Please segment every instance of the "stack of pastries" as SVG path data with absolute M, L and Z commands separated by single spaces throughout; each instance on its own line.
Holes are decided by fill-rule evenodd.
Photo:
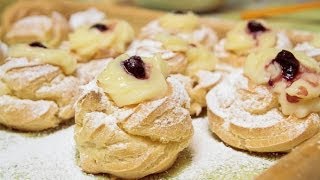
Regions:
M 83 171 L 94 174 L 107 173 L 123 178 L 133 179 L 164 171 L 171 167 L 181 151 L 188 147 L 193 135 L 192 116 L 199 116 L 207 111 L 210 130 L 228 145 L 237 148 L 257 152 L 280 152 L 289 151 L 317 133 L 320 127 L 320 98 L 319 35 L 312 35 L 308 40 L 294 41 L 292 34 L 275 29 L 265 21 L 257 20 L 239 22 L 222 37 L 218 37 L 214 29 L 202 22 L 198 16 L 190 12 L 180 12 L 168 13 L 149 23 L 136 35 L 131 25 L 124 20 L 110 19 L 103 12 L 93 8 L 89 8 L 67 16 L 55 11 L 50 14 L 30 15 L 17 20 L 7 29 L 0 44 L 0 123 L 10 128 L 25 131 L 39 131 L 56 127 L 61 123 L 75 119 L 75 131 L 74 137 L 79 155 L 79 165 Z

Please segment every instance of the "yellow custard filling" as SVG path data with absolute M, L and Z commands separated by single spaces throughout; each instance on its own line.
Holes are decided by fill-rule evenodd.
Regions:
M 67 75 L 71 74 L 75 71 L 77 63 L 76 59 L 68 52 L 64 50 L 60 49 L 51 49 L 40 47 L 31 47 L 30 45 L 26 44 L 18 44 L 10 47 L 9 50 L 8 56 L 13 57 L 25 57 L 32 60 L 41 62 L 42 63 L 47 63 L 53 65 L 59 66 L 63 71 Z
M 98 77 L 98 84 L 112 99 L 116 104 L 116 105 L 120 107 L 128 105 L 137 104 L 142 102 L 159 98 L 163 97 L 168 91 L 168 86 L 166 80 L 168 73 L 167 66 L 164 61 L 157 56 L 150 58 L 145 58 L 137 56 L 129 56 L 125 54 L 118 57 L 114 60 L 110 62 L 102 73 Z

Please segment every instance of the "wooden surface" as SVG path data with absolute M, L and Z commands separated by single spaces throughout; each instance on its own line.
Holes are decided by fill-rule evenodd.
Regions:
M 256 180 L 269 180 L 273 179 L 286 180 L 319 180 L 320 178 L 320 132 L 318 134 L 301 145 L 295 149 L 290 153 L 281 159 L 273 166 L 259 176 Z

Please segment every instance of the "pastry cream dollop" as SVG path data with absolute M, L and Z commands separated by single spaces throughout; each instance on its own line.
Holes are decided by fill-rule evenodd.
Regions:
M 226 50 L 231 51 L 237 54 L 242 55 L 250 53 L 251 51 L 255 51 L 257 49 L 261 49 L 270 47 L 274 47 L 276 44 L 276 37 L 277 39 L 276 33 L 267 26 L 264 22 L 258 21 L 252 21 L 252 22 L 261 24 L 261 25 L 266 28 L 262 31 L 251 32 L 247 24 L 251 22 L 245 21 L 246 22 L 241 22 L 237 25 L 230 31 L 228 32 L 226 36 L 225 47 Z
M 118 57 L 114 60 L 110 62 L 102 73 L 98 77 L 98 84 L 112 99 L 116 104 L 116 105 L 120 107 L 134 104 L 163 97 L 168 91 L 168 86 L 166 80 L 168 73 L 167 66 L 165 62 L 157 56 L 150 58 L 145 58 L 137 56 L 129 56 L 125 54 Z M 141 73 L 144 73 L 142 77 L 139 74 L 135 76 L 129 72 L 124 65 L 124 63 L 135 58 L 140 59 L 143 67 L 142 66 L 144 72 L 139 71 Z M 133 68 L 137 68 L 138 65 L 134 64 L 130 64 Z
M 182 31 L 186 32 L 191 31 L 197 28 L 200 24 L 199 19 L 196 15 L 191 12 L 189 12 L 185 14 L 179 14 L 169 13 L 159 18 L 159 22 L 162 27 L 169 30 L 178 32 Z
M 291 50 L 278 50 L 273 48 L 269 48 L 249 55 L 245 63 L 244 70 L 244 74 L 251 79 L 254 83 L 268 85 L 274 93 L 278 94 L 278 100 L 283 114 L 288 115 L 294 115 L 299 118 L 302 118 L 313 112 L 320 112 L 320 68 L 316 60 L 308 56 L 303 53 Z M 281 58 L 278 57 L 282 54 Z
M 47 63 L 53 65 L 59 66 L 63 71 L 67 75 L 71 74 L 75 71 L 77 63 L 76 59 L 68 52 L 64 50 L 60 49 L 52 49 L 44 47 L 33 47 L 27 44 L 17 44 L 10 47 L 9 50 L 8 56 L 17 58 L 20 57 L 26 57 L 26 58 L 41 62 L 42 63 Z
M 74 53 L 80 57 L 79 61 L 88 61 L 94 58 L 99 58 L 112 57 L 118 55 L 122 53 L 126 50 L 127 45 L 133 40 L 134 36 L 134 31 L 130 24 L 125 21 L 119 20 L 109 20 L 90 26 L 82 26 L 76 29 L 74 32 L 69 35 L 70 45 L 70 50 Z M 104 27 L 102 28 L 98 27 Z

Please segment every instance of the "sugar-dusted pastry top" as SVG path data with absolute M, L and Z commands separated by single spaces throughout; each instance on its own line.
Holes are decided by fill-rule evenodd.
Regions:
M 151 22 L 144 27 L 141 31 L 140 38 L 151 38 L 159 34 L 170 34 L 178 37 L 183 39 L 189 43 L 200 44 L 206 47 L 211 50 L 218 39 L 216 34 L 213 30 L 206 26 L 200 23 L 199 17 L 189 11 L 188 13 L 169 13 L 163 16 L 158 19 Z
M 283 48 L 291 48 L 291 43 L 285 33 L 281 32 L 277 32 L 270 26 L 262 21 L 256 20 L 247 21 L 239 22 L 232 30 L 227 33 L 224 41 L 223 42 L 224 49 L 239 55 L 246 55 L 251 52 L 257 51 L 260 49 L 272 47 Z
M 9 30 L 5 35 L 5 42 L 10 44 L 23 43 L 29 43 L 37 41 L 44 43 L 52 47 L 58 46 L 61 41 L 66 39 L 69 29 L 68 23 L 64 16 L 57 12 L 53 12 L 50 16 L 40 15 L 34 15 L 25 17 L 15 22 Z
M 130 24 L 125 21 L 121 20 L 104 20 L 92 25 L 84 25 L 77 28 L 69 35 L 70 47 L 69 47 L 71 52 L 78 56 L 78 61 L 88 61 L 92 59 L 114 57 L 124 52 L 129 44 L 134 38 L 134 31 Z
M 281 110 L 284 115 L 293 115 L 299 118 L 303 118 L 307 116 L 311 113 L 318 113 L 320 110 L 320 68 L 318 63 L 313 58 L 309 57 L 303 53 L 291 50 L 279 50 L 271 48 L 256 53 L 250 54 L 247 59 L 244 68 L 244 74 L 252 81 L 256 84 L 264 85 L 271 89 L 272 92 L 276 94 Z

